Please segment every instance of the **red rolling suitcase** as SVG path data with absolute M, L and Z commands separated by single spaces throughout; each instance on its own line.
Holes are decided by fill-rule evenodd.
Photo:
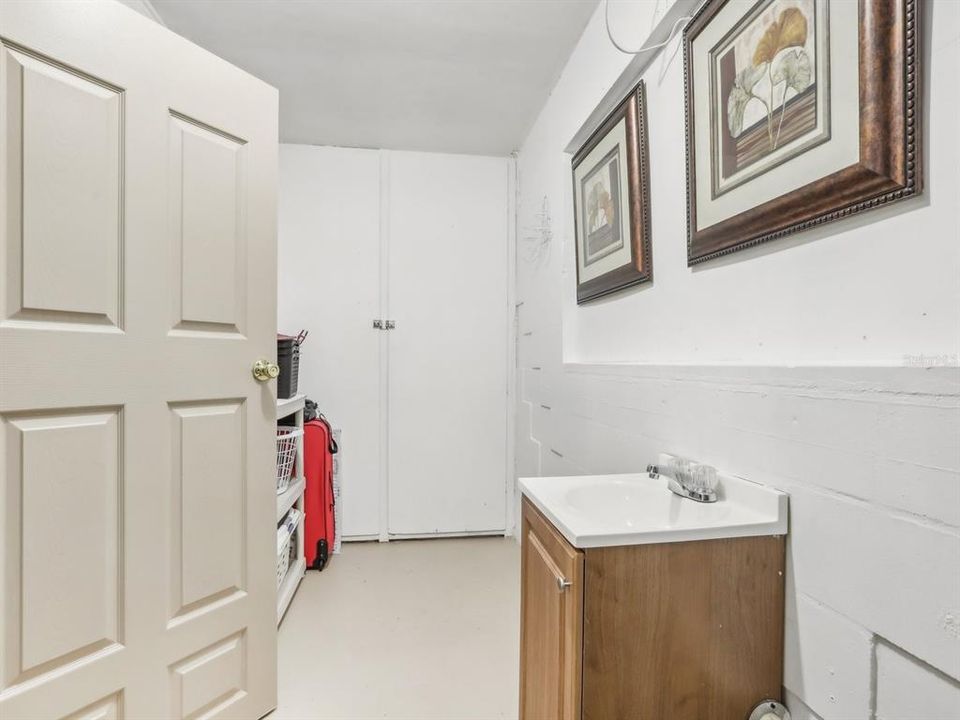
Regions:
M 304 542 L 307 567 L 322 570 L 326 564 L 334 544 L 335 532 L 333 482 L 333 454 L 338 451 L 329 422 L 321 415 L 316 419 L 304 423 L 304 468 L 306 483 L 304 502 L 305 517 L 304 524 Z

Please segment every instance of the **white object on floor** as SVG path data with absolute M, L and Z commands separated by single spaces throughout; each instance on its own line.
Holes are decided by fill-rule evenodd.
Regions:
M 510 538 L 471 538 L 382 543 L 346 543 L 323 572 L 308 571 L 279 631 L 279 706 L 269 720 L 480 720 L 517 719 L 518 713 L 519 633 L 519 545 Z
M 652 478 L 646 473 L 612 475 L 520 478 L 521 492 L 535 504 L 574 546 L 583 548 L 767 535 L 783 535 L 787 533 L 788 496 L 780 491 L 737 477 L 721 475 L 717 503 L 702 503 L 677 496 L 668 489 L 668 478 L 661 476 Z

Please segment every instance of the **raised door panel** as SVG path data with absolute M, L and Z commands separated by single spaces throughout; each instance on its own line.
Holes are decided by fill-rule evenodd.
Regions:
M 245 483 L 243 437 L 243 405 L 236 401 L 175 404 L 171 407 L 173 463 L 172 527 L 174 535 L 171 547 L 171 608 L 174 621 L 188 619 L 212 603 L 243 591 L 244 551 L 245 544 L 244 511 Z
M 116 693 L 95 702 L 64 718 L 64 720 L 121 720 L 123 716 L 122 693 Z
M 123 640 L 120 574 L 122 548 L 120 529 L 122 490 L 119 456 L 121 446 L 120 413 L 115 409 L 86 410 L 14 415 L 3 417 L 3 449 L 6 460 L 3 505 L 3 534 L 7 572 L 4 583 L 3 637 L 4 641 L 2 689 L 87 659 Z
M 174 266 L 173 327 L 177 330 L 243 333 L 245 312 L 246 232 L 243 210 L 245 141 L 197 120 L 171 111 L 170 122 L 171 227 L 174 234 Z
M 245 637 L 242 631 L 201 650 L 171 667 L 171 677 L 172 708 L 178 718 L 189 720 L 202 717 L 209 720 L 223 716 L 225 711 L 246 695 L 246 660 Z
M 3 100 L 7 108 L 4 132 L 6 142 L 4 212 L 8 240 L 4 261 L 3 319 L 121 325 L 123 197 L 122 193 L 123 93 L 116 87 L 39 55 L 7 45 L 0 48 L 0 72 L 4 73 Z

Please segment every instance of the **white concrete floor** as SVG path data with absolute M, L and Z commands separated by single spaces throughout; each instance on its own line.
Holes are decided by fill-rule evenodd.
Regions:
M 279 702 L 269 720 L 512 720 L 518 717 L 519 617 L 519 547 L 512 538 L 470 538 L 346 544 L 324 572 L 308 571 L 279 631 Z

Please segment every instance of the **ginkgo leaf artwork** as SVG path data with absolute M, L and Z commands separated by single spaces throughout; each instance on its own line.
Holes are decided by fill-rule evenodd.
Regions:
M 795 7 L 789 7 L 782 10 L 776 20 L 768 25 L 754 52 L 753 61 L 754 67 L 771 62 L 781 50 L 791 47 L 801 47 L 805 44 L 807 37 L 807 20 L 803 12 Z
M 687 263 L 691 266 L 922 193 L 922 109 L 920 41 L 924 0 L 704 0 L 684 29 L 684 105 L 687 177 Z
M 803 13 L 794 6 L 783 10 L 775 21 L 770 23 L 755 49 L 752 68 L 745 71 L 754 74 L 761 80 L 765 71 L 769 79 L 769 100 L 753 93 L 755 82 L 747 89 L 742 86 L 736 86 L 730 96 L 728 108 L 730 128 L 737 127 L 736 135 L 742 130 L 742 116 L 745 105 L 753 99 L 762 104 L 766 110 L 770 151 L 775 150 L 779 141 L 786 109 L 787 92 L 790 88 L 801 94 L 810 84 L 810 56 L 802 49 L 792 51 L 780 56 L 781 51 L 804 47 L 807 39 L 807 20 Z M 780 122 L 775 135 L 773 128 L 775 123 L 775 109 L 774 98 L 780 90 Z M 746 95 L 746 103 L 736 95 Z M 801 73 L 800 66 L 805 67 L 805 74 Z M 776 61 L 777 71 L 772 70 Z
M 813 0 L 761 0 L 713 54 L 716 102 L 712 129 L 715 152 L 713 191 L 716 197 L 793 157 L 828 137 L 829 118 L 824 114 L 825 90 L 817 80 L 817 63 L 825 63 L 823 38 L 818 38 L 817 3 Z

